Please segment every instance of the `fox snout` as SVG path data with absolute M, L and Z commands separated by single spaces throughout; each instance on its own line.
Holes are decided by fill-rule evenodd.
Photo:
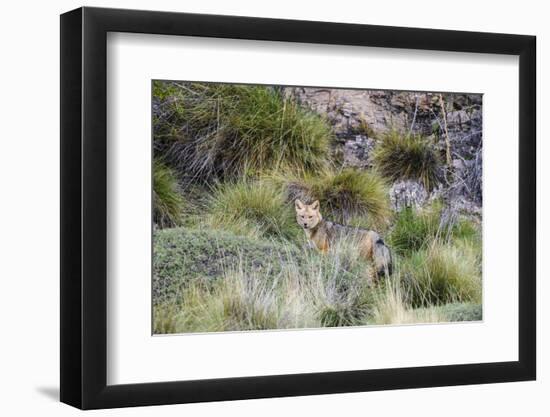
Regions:
M 322 218 L 319 209 L 319 201 L 315 201 L 314 203 L 308 205 L 303 203 L 299 200 L 296 200 L 295 203 L 296 215 L 296 219 L 299 225 L 306 230 L 314 228 L 318 225 Z
M 299 225 L 305 229 L 312 228 L 316 226 L 317 222 L 314 216 L 301 215 L 297 215 L 297 220 Z

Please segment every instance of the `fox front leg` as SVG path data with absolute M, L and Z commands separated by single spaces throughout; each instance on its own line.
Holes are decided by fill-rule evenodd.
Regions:
M 327 254 L 329 250 L 329 247 L 328 240 L 326 239 L 322 241 L 319 246 L 319 250 L 324 254 Z
M 316 245 L 311 240 L 307 240 L 304 246 L 306 249 L 313 250 L 317 249 Z

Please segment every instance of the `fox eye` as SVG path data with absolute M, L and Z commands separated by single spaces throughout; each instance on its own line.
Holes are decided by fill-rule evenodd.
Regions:
M 308 216 L 309 219 L 312 219 L 314 217 L 312 216 Z

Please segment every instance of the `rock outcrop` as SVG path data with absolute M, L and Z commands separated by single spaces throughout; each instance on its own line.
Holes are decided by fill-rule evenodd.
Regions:
M 363 169 L 372 166 L 372 152 L 378 139 L 391 128 L 406 133 L 421 134 L 435 142 L 442 154 L 446 156 L 447 136 L 449 141 L 451 162 L 452 180 L 448 180 L 442 187 L 429 192 L 418 182 L 409 180 L 395 182 L 391 188 L 390 197 L 396 209 L 408 205 L 421 206 L 436 196 L 448 197 L 459 210 L 480 216 L 482 201 L 482 94 L 406 92 L 375 90 L 354 90 L 292 87 L 287 89 L 287 94 L 292 94 L 302 103 L 316 112 L 325 116 L 331 124 L 336 135 L 335 156 L 346 166 L 355 166 Z

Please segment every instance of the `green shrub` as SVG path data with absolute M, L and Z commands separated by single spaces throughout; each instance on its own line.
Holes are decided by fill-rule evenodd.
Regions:
M 153 218 L 155 223 L 160 227 L 172 227 L 180 224 L 182 220 L 182 213 L 184 202 L 180 192 L 178 182 L 176 177 L 172 170 L 157 160 L 156 159 L 153 164 Z
M 332 133 L 328 122 L 319 115 L 299 106 L 294 99 L 286 96 L 281 90 L 274 87 L 220 84 L 190 83 L 178 84 L 156 81 L 153 88 L 154 98 L 158 103 L 154 115 L 154 138 L 157 152 L 164 154 L 183 174 L 187 174 L 194 180 L 210 180 L 214 178 L 234 178 L 246 174 L 285 167 L 315 170 L 326 167 Z
M 406 207 L 396 214 L 394 222 L 388 240 L 395 251 L 400 254 L 409 254 L 420 249 L 425 248 L 435 239 L 444 242 L 451 242 L 459 240 L 463 240 L 471 242 L 480 240 L 480 232 L 473 221 L 462 217 L 445 220 L 443 217 L 444 207 L 442 203 L 436 200 L 426 207 L 422 209 L 418 209 L 411 207 Z
M 384 176 L 392 181 L 396 181 L 400 179 L 412 179 L 420 181 L 426 189 L 430 190 L 440 182 L 442 165 L 440 156 L 432 144 L 422 136 L 410 134 L 402 135 L 394 129 L 384 135 L 376 147 L 373 154 L 373 159 L 378 169 Z
M 238 234 L 264 238 L 295 239 L 300 231 L 296 221 L 293 205 L 288 203 L 280 189 L 270 182 L 250 180 L 245 179 L 237 182 L 218 184 L 213 190 L 209 205 L 208 223 L 214 227 L 231 231 Z
M 306 174 L 300 177 L 287 175 L 282 182 L 286 181 L 287 198 L 292 201 L 298 198 L 307 203 L 319 200 L 322 215 L 334 221 L 347 224 L 353 220 L 357 223 L 361 217 L 367 219 L 369 224 L 381 226 L 388 222 L 391 212 L 387 185 L 381 177 L 374 172 L 349 168 L 338 171 L 326 171 L 314 176 Z
M 242 263 L 244 269 L 248 268 L 265 277 L 273 277 L 280 273 L 283 266 L 291 259 L 300 266 L 305 261 L 302 252 L 296 247 L 277 241 L 263 241 L 248 236 L 236 235 L 230 232 L 221 230 L 214 230 L 210 228 L 192 229 L 180 227 L 168 229 L 155 230 L 153 238 L 153 284 L 152 288 L 154 304 L 163 303 L 178 297 L 179 293 L 191 283 L 199 282 L 208 284 L 219 279 L 224 276 L 224 271 L 228 269 L 234 269 Z
M 411 207 L 406 207 L 396 214 L 395 220 L 389 238 L 392 249 L 398 253 L 404 254 L 421 249 L 423 247 L 435 237 L 439 229 L 440 221 L 440 210 L 431 207 L 424 210 L 417 210 Z
M 479 243 L 481 246 L 481 232 L 480 227 L 474 221 L 464 218 L 459 218 L 452 228 L 451 233 L 454 240 L 462 240 Z
M 152 92 L 153 100 L 158 100 L 160 101 L 168 99 L 172 96 L 178 94 L 179 89 L 175 83 L 160 80 L 156 80 L 152 82 Z
M 456 302 L 469 302 L 480 304 L 482 292 L 481 269 L 481 257 L 477 250 L 474 246 L 463 245 L 459 247 L 453 245 L 434 242 L 428 248 L 414 253 L 408 258 L 403 259 L 400 272 L 406 298 L 413 306 L 421 306 L 438 305 Z

